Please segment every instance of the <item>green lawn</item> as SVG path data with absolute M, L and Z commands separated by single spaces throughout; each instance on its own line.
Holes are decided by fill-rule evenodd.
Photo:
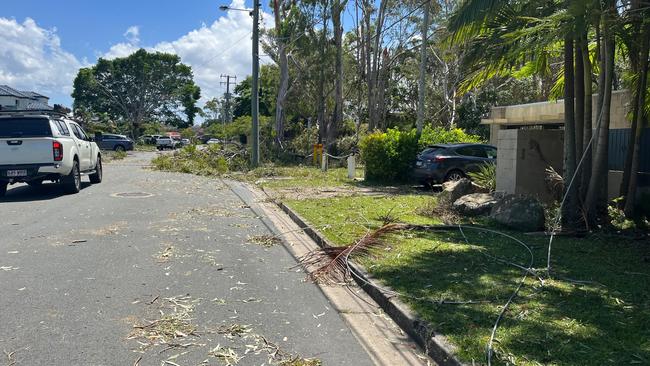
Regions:
M 650 245 L 646 243 L 594 236 L 584 239 L 557 238 L 554 245 L 554 263 L 558 279 L 545 281 L 543 286 L 534 278 L 528 279 L 519 296 L 506 314 L 497 332 L 495 347 L 497 353 L 493 361 L 497 364 L 556 365 L 650 364 Z M 459 357 L 468 362 L 484 363 L 486 345 L 493 325 L 503 305 L 514 290 L 522 274 L 521 270 L 487 258 L 487 254 L 525 265 L 529 262 L 529 253 L 516 243 L 489 233 L 466 230 L 469 246 L 458 231 L 435 233 L 407 233 L 389 237 L 389 248 L 362 263 L 374 276 L 404 295 L 403 300 L 457 346 Z M 363 196 L 328 199 L 313 199 L 286 202 L 315 226 L 335 244 L 347 244 L 358 238 L 368 230 L 379 227 L 388 212 L 401 222 L 436 224 L 435 220 L 418 215 L 417 208 L 432 200 L 431 196 L 410 194 L 377 198 Z M 525 241 L 533 249 L 535 269 L 545 267 L 547 239 L 510 233 Z M 437 304 L 439 300 L 458 301 L 486 301 L 479 304 L 463 305 Z M 573 283 L 559 278 L 569 278 L 598 282 L 585 284 Z
M 313 188 L 339 186 L 352 186 L 360 184 L 356 181 L 347 178 L 347 168 L 332 168 L 325 172 L 318 168 L 309 166 L 272 166 L 270 165 L 257 168 L 241 176 L 239 176 L 249 181 L 259 181 L 261 186 L 273 189 L 307 187 Z M 363 178 L 363 169 L 357 169 L 356 174 L 357 178 Z

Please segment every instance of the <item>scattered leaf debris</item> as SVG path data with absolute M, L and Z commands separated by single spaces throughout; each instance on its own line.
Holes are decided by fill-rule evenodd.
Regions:
M 183 339 L 196 335 L 197 326 L 192 321 L 192 315 L 195 306 L 200 299 L 194 299 L 187 295 L 164 299 L 167 312 L 166 314 L 162 308 L 160 311 L 161 318 L 144 323 L 142 322 L 133 325 L 134 331 L 129 335 L 128 339 L 133 339 L 137 340 L 142 344 L 149 345 L 170 344 L 176 340 Z
M 208 355 L 215 357 L 221 361 L 227 366 L 231 366 L 237 364 L 243 358 L 236 353 L 234 349 L 228 347 L 224 347 L 220 345 L 218 345 L 210 351 Z
M 262 235 L 249 236 L 248 238 L 248 242 L 252 244 L 256 244 L 262 246 L 266 248 L 272 247 L 281 243 L 281 239 L 280 239 L 276 236 L 271 235 L 267 234 Z
M 169 261 L 169 260 L 173 255 L 175 251 L 175 250 L 174 246 L 169 246 L 157 254 L 156 258 L 157 258 L 159 263 L 163 263 Z
M 233 323 L 233 324 L 225 326 L 218 327 L 217 333 L 221 334 L 229 338 L 241 337 L 251 332 L 250 326 Z

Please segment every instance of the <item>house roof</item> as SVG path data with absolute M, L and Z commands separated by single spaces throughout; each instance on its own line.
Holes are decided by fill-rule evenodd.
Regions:
M 49 99 L 50 98 L 46 96 L 35 92 L 29 91 L 19 91 L 23 94 L 31 98 L 45 98 Z
M 53 110 L 53 107 L 49 106 L 48 104 L 37 101 L 33 101 L 33 102 L 28 103 L 26 107 L 27 110 Z
M 0 85 L 0 96 L 12 96 L 22 98 L 31 98 L 29 99 L 33 98 L 29 96 L 20 91 L 17 90 L 7 85 Z

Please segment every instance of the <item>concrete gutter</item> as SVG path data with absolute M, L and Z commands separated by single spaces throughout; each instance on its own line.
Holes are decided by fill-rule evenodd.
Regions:
M 354 279 L 357 283 L 382 309 L 385 313 L 389 315 L 397 325 L 415 341 L 425 352 L 430 357 L 440 366 L 466 366 L 455 355 L 455 348 L 443 335 L 435 333 L 432 326 L 419 318 L 410 308 L 396 297 L 390 297 L 378 288 L 388 289 L 383 285 L 379 286 L 379 282 L 358 265 L 350 264 Z M 303 218 L 284 203 L 279 201 L 278 205 L 316 244 L 322 248 L 334 246 L 326 238 L 317 231 Z

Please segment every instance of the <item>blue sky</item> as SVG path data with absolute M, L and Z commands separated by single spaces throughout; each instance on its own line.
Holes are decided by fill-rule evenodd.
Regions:
M 205 97 L 213 97 L 223 92 L 219 84 L 221 73 L 236 74 L 239 81 L 250 73 L 250 31 L 253 23 L 246 12 L 223 12 L 217 8 L 221 5 L 231 5 L 235 7 L 252 7 L 252 0 L 213 1 L 201 0 L 178 1 L 174 0 L 112 0 L 108 1 L 80 0 L 22 0 L 4 2 L 0 14 L 0 83 L 48 94 L 52 103 L 71 104 L 70 94 L 73 80 L 79 67 L 91 65 L 100 57 L 118 57 L 127 55 L 140 47 L 179 54 L 184 62 L 193 67 L 197 82 L 202 88 Z M 271 25 L 272 17 L 267 11 L 264 17 L 267 26 Z M 265 8 L 268 2 L 262 1 Z

